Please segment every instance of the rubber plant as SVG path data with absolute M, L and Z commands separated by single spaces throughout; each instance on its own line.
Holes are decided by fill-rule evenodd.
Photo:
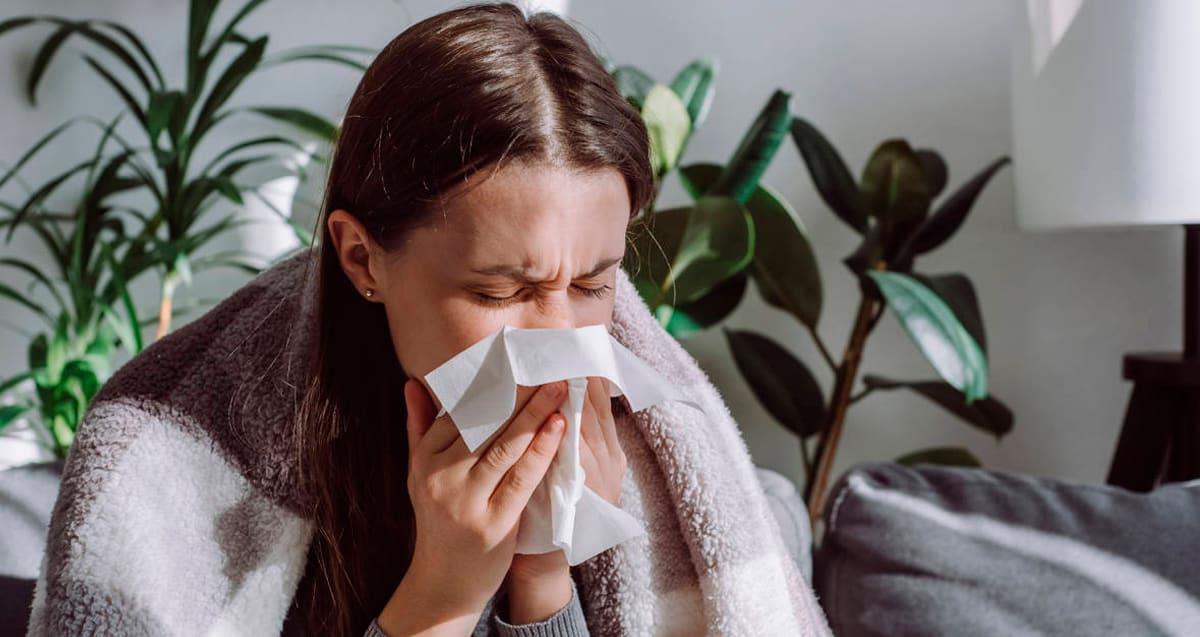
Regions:
M 257 135 L 211 149 L 211 133 L 233 115 L 247 113 L 278 121 L 308 137 L 328 142 L 335 136 L 336 125 L 320 115 L 288 105 L 227 106 L 231 96 L 257 72 L 294 61 L 321 60 L 365 70 L 358 57 L 374 52 L 360 47 L 310 46 L 267 55 L 268 36 L 249 37 L 239 29 L 244 19 L 262 4 L 262 0 L 245 1 L 224 23 L 214 25 L 217 0 L 191 1 L 186 36 L 185 78 L 173 85 L 162 75 L 161 66 L 134 31 L 108 20 L 74 20 L 44 15 L 15 17 L 0 22 L 0 36 L 39 24 L 52 29 L 32 58 L 24 89 L 31 104 L 37 105 L 38 88 L 56 54 L 75 36 L 99 54 L 83 53 L 84 62 L 115 94 L 124 108 L 110 121 L 87 115 L 72 118 L 43 136 L 0 176 L 0 192 L 22 191 L 0 197 L 0 230 L 9 244 L 18 228 L 26 229 L 39 239 L 50 265 L 14 257 L 0 258 L 0 266 L 20 272 L 29 282 L 24 290 L 0 284 L 0 297 L 33 313 L 46 324 L 46 331 L 28 335 L 28 369 L 0 382 L 0 431 L 20 417 L 26 417 L 47 447 L 59 458 L 65 457 L 90 400 L 109 375 L 118 352 L 137 354 L 143 347 L 142 328 L 156 323 L 155 339 L 169 332 L 171 319 L 193 307 L 173 303 L 177 286 L 190 282 L 193 273 L 215 267 L 233 267 L 256 275 L 264 266 L 242 254 L 223 252 L 201 256 L 196 252 L 222 234 L 247 220 L 238 217 L 246 196 L 255 196 L 272 205 L 258 189 L 262 181 L 244 177 L 247 169 L 257 166 L 299 174 L 294 151 L 314 153 L 298 140 L 283 134 Z M 96 150 L 34 187 L 23 180 L 21 171 L 69 127 L 91 125 L 100 133 Z M 128 289 L 134 280 L 154 272 L 161 294 L 156 313 L 139 314 Z M 223 199 L 233 209 L 210 221 L 210 208 Z M 303 243 L 309 242 L 308 232 L 284 216 Z M 73 200 L 66 213 L 52 201 Z M 38 287 L 46 291 L 46 300 L 34 294 Z M 127 121 L 132 135 L 120 128 Z M 210 158 L 200 165 L 201 152 Z
M 609 68 L 629 100 L 640 108 L 651 135 L 652 157 L 660 177 L 675 169 L 692 200 L 689 205 L 661 210 L 652 205 L 635 221 L 626 266 L 647 306 L 669 333 L 682 339 L 720 324 L 740 305 L 751 280 L 767 304 L 791 315 L 805 328 L 835 380 L 827 396 L 810 368 L 769 336 L 749 330 L 723 329 L 737 367 L 760 402 L 778 423 L 798 437 L 806 481 L 804 492 L 813 521 L 818 519 L 849 407 L 873 392 L 905 389 L 919 395 L 999 439 L 1013 428 L 1013 413 L 989 392 L 985 332 L 974 285 L 964 273 L 926 273 L 915 269 L 916 259 L 943 244 L 960 228 L 984 187 L 1010 159 L 999 157 L 947 196 L 939 198 L 948 183 L 948 167 L 936 150 L 912 148 L 904 139 L 888 139 L 875 148 L 857 181 L 831 143 L 809 122 L 790 113 L 790 94 L 775 90 L 727 162 L 678 164 L 682 150 L 702 119 L 712 98 L 715 65 L 702 61 L 687 66 L 668 86 L 631 67 Z M 861 296 L 840 361 L 836 359 L 818 331 L 823 302 L 823 281 L 814 250 L 799 216 L 785 198 L 759 179 L 788 136 L 798 150 L 823 201 L 833 213 L 862 238 L 857 249 L 843 261 L 859 282 Z M 860 391 L 855 392 L 866 341 L 888 307 L 936 371 L 938 379 L 900 380 L 876 374 L 864 374 Z M 898 462 L 979 465 L 978 460 L 964 448 L 937 447 L 904 454 Z

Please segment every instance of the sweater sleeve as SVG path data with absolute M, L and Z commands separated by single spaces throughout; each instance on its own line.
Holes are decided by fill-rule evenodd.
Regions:
M 493 624 L 500 637 L 590 637 L 574 578 L 570 578 L 572 591 L 570 599 L 565 606 L 543 621 L 521 624 L 510 624 L 502 618 L 504 603 L 502 598 L 494 607 L 492 618 Z
M 493 604 L 491 618 L 492 628 L 499 637 L 590 637 L 578 595 L 577 586 L 572 577 L 571 581 L 572 591 L 571 598 L 565 606 L 546 619 L 538 622 L 522 624 L 511 624 L 500 617 L 503 603 Z M 376 617 L 368 626 L 363 637 L 388 637 L 379 626 Z

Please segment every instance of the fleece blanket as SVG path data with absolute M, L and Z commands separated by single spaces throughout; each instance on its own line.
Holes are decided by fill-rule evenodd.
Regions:
M 315 337 L 312 320 L 317 249 L 305 248 L 263 272 L 212 309 L 145 349 L 114 373 L 88 409 L 65 465 L 31 607 L 29 635 L 279 635 L 304 569 L 313 529 L 296 469 L 293 423 Z M 681 403 L 668 403 L 621 417 L 616 430 L 628 460 L 620 506 L 645 523 L 647 533 L 574 567 L 589 631 L 595 635 L 828 635 L 827 620 L 786 547 L 739 430 L 717 390 L 691 356 L 653 318 L 624 271 L 619 272 L 612 335 L 703 404 L 707 416 Z

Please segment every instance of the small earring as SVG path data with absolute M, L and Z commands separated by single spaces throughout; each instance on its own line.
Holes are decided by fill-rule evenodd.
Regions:
M 373 297 L 374 294 L 374 290 L 368 287 L 365 291 L 365 296 L 369 298 Z

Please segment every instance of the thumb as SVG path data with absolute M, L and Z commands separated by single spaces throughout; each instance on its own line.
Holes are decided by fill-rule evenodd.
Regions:
M 404 394 L 407 411 L 407 430 L 409 454 L 411 459 L 414 450 L 431 426 L 435 416 L 433 403 L 426 389 L 416 378 L 409 378 L 404 386 Z

